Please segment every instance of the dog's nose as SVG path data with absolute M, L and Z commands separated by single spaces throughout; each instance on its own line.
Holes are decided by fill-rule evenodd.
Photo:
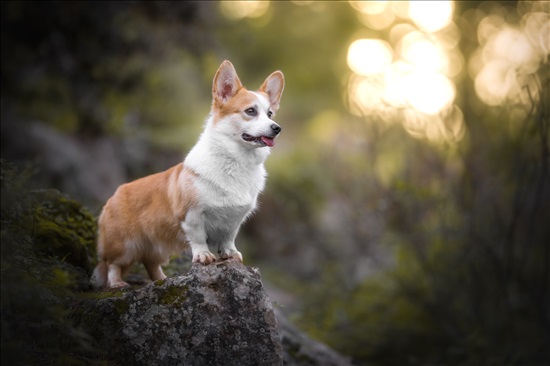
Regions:
M 271 127 L 272 131 L 276 134 L 279 134 L 282 129 L 279 125 L 275 124 L 272 124 Z

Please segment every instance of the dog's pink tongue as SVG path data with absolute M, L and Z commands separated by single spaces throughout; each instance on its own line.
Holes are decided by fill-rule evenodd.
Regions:
M 261 139 L 266 145 L 270 147 L 274 146 L 275 143 L 273 138 L 270 138 L 265 136 L 261 136 Z

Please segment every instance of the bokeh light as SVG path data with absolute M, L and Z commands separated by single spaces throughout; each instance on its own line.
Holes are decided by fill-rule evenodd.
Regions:
M 522 20 L 525 34 L 528 38 L 534 47 L 536 47 L 542 54 L 546 54 L 550 53 L 550 14 L 541 12 L 533 12 L 525 15 Z
M 403 59 L 411 64 L 416 68 L 441 71 L 445 69 L 448 62 L 447 57 L 443 50 L 433 41 L 427 38 L 423 33 L 416 31 L 407 34 L 402 38 L 398 46 L 400 54 L 402 55 Z
M 362 13 L 365 14 L 375 15 L 380 14 L 385 11 L 388 7 L 389 3 L 388 1 L 348 1 L 353 8 Z
M 367 117 L 367 119 L 391 123 L 400 122 L 411 136 L 437 142 L 459 141 L 464 134 L 463 116 L 454 104 L 456 96 L 456 88 L 452 78 L 460 74 L 464 62 L 457 48 L 461 33 L 453 20 L 454 3 L 450 1 L 434 2 L 415 1 L 411 2 L 349 2 L 358 13 L 359 19 L 370 29 L 389 29 L 389 43 L 379 39 L 360 39 L 351 44 L 348 49 L 347 59 L 349 68 L 354 74 L 348 80 L 347 97 L 348 107 L 353 114 Z M 400 22 L 400 17 L 412 20 L 413 24 Z M 383 18 L 376 23 L 373 19 L 376 17 Z M 399 24 L 392 24 L 399 19 Z
M 390 68 L 384 73 L 384 81 L 385 85 L 384 98 L 385 102 L 395 108 L 403 108 L 407 106 L 407 96 L 410 89 L 407 82 L 407 76 L 412 72 L 413 68 L 410 64 L 401 60 L 398 60 L 392 64 Z
M 429 32 L 435 32 L 443 28 L 449 24 L 452 18 L 453 12 L 453 1 L 411 1 L 409 4 L 409 16 L 420 29 Z
M 222 12 L 229 18 L 233 19 L 250 18 L 256 18 L 261 16 L 265 14 L 269 7 L 269 1 L 222 1 L 220 4 Z
M 379 73 L 381 72 L 391 64 L 393 56 L 391 47 L 385 42 L 381 40 L 369 39 L 361 39 L 353 42 L 348 49 L 347 61 L 350 68 L 356 73 L 360 75 L 369 75 Z
M 435 115 L 443 111 L 452 104 L 455 98 L 455 91 L 454 84 L 446 77 L 440 73 L 426 70 L 416 70 L 409 74 L 405 80 L 406 94 L 408 103 L 416 110 L 429 115 Z
M 495 106 L 503 103 L 506 99 L 508 95 L 516 89 L 515 74 L 511 68 L 511 64 L 509 62 L 502 60 L 495 60 L 486 64 L 476 77 L 475 80 L 475 88 L 479 97 L 487 104 Z
M 480 100 L 489 105 L 496 106 L 508 103 L 515 105 L 531 105 L 539 96 L 538 78 L 537 73 L 544 59 L 548 57 L 550 46 L 550 16 L 548 12 L 548 5 L 546 1 L 546 13 L 540 2 L 520 2 L 518 8 L 521 18 L 519 24 L 508 23 L 501 9 L 495 8 L 479 21 L 477 36 L 479 46 L 470 59 L 468 67 L 470 77 L 474 79 L 475 91 Z

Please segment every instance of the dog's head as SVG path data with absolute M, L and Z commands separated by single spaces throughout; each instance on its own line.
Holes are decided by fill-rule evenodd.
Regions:
M 280 71 L 276 71 L 269 75 L 260 88 L 255 92 L 247 90 L 241 83 L 233 65 L 228 61 L 224 61 L 219 68 L 213 80 L 213 87 L 212 122 L 216 131 L 233 139 L 248 147 L 254 148 L 259 147 L 274 147 L 274 139 L 281 132 L 281 128 L 273 119 L 279 105 L 284 86 L 284 74 Z

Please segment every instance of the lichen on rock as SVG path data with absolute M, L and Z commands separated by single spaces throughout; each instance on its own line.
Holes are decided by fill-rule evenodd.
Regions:
M 194 265 L 188 274 L 166 279 L 162 284 L 152 283 L 142 288 L 129 291 L 117 299 L 106 298 L 98 301 L 86 311 L 96 313 L 93 324 L 84 324 L 99 340 L 103 347 L 110 350 L 116 359 L 132 364 L 163 365 L 225 365 L 229 366 L 264 365 L 283 365 L 281 340 L 271 302 L 263 288 L 259 271 L 236 261 L 223 261 L 209 266 Z

